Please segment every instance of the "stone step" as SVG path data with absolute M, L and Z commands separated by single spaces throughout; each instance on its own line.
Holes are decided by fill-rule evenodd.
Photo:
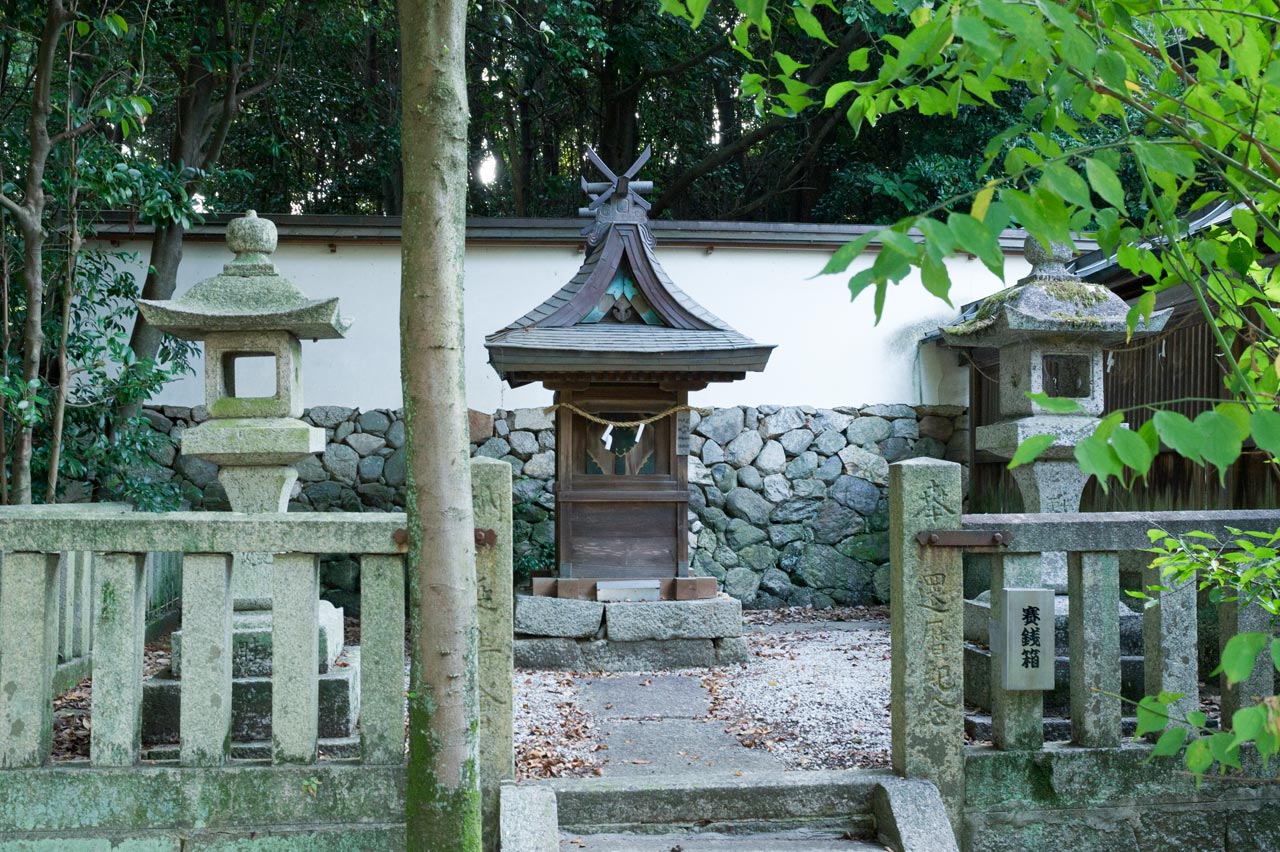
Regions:
M 340 738 L 354 735 L 360 707 L 359 676 L 359 647 L 348 646 L 327 673 L 319 675 L 319 737 Z M 172 670 L 163 670 L 154 677 L 143 682 L 143 741 L 153 744 L 178 742 L 182 681 L 172 676 Z M 266 677 L 234 678 L 232 686 L 232 740 L 244 742 L 269 740 L 271 735 L 272 680 Z
M 877 784 L 897 778 L 888 770 L 827 770 L 819 771 L 673 774 L 659 777 L 605 777 L 537 782 L 555 791 L 560 826 L 563 831 L 593 834 L 640 833 L 732 825 L 739 830 L 766 830 L 819 829 L 868 837 L 873 832 L 872 794 Z
M 883 852 L 887 847 L 878 843 L 846 837 L 843 832 L 802 830 L 754 833 L 714 832 L 682 832 L 651 835 L 623 834 L 592 834 L 580 835 L 561 832 L 560 850 L 583 850 L 587 852 L 688 852 Z
M 339 760 L 359 758 L 360 754 L 360 736 L 335 738 L 319 738 L 317 744 L 321 759 Z M 259 761 L 270 760 L 272 756 L 272 743 L 268 741 L 254 741 L 250 742 L 232 742 L 231 758 L 238 760 L 252 760 Z M 145 749 L 142 754 L 142 760 L 162 762 L 167 761 L 178 761 L 180 754 L 178 744 L 164 744 Z
M 966 641 L 989 646 L 989 621 L 991 617 L 989 600 L 979 599 L 964 601 L 964 634 Z M 1121 654 L 1140 657 L 1143 653 L 1143 613 L 1129 609 L 1122 601 L 1119 605 L 1119 625 Z M 1069 599 L 1065 596 L 1055 596 L 1055 649 L 1058 654 L 1065 656 L 1069 645 Z
M 232 656 L 233 678 L 270 677 L 272 670 L 272 629 L 271 612 L 250 612 L 233 613 Z M 317 633 L 319 673 L 326 673 L 332 663 L 342 651 L 344 644 L 343 610 L 326 601 L 320 601 L 318 608 Z M 182 630 L 178 629 L 171 634 L 172 669 L 176 677 L 181 677 Z
M 964 681 L 965 703 L 985 709 L 991 708 L 990 690 L 996 676 L 991 669 L 991 652 L 966 641 L 964 652 Z M 1044 693 L 1044 707 L 1047 714 L 1065 715 L 1070 709 L 1070 677 L 1069 660 L 1065 657 L 1057 657 L 1055 661 L 1055 688 Z M 1120 658 L 1121 670 L 1121 695 L 1127 699 L 1138 702 L 1144 695 L 1144 657 L 1127 655 Z

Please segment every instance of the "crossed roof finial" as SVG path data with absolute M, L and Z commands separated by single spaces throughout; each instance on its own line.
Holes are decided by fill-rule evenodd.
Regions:
M 651 208 L 650 203 L 641 196 L 653 189 L 653 181 L 635 181 L 634 177 L 652 156 L 651 146 L 647 146 L 634 163 L 621 175 L 616 174 L 601 158 L 594 149 L 588 146 L 587 151 L 588 157 L 607 180 L 588 182 L 585 177 L 581 177 L 581 187 L 591 200 L 588 206 L 579 209 L 579 216 L 595 218 L 594 222 L 583 229 L 590 245 L 595 246 L 614 223 L 629 222 L 637 224 L 645 231 L 646 240 L 652 243 L 652 237 L 647 231 L 647 213 Z

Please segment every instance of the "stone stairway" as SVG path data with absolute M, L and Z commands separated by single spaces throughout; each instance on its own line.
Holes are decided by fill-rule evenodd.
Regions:
M 955 852 L 957 847 L 935 787 L 925 782 L 904 780 L 885 770 L 706 773 L 644 777 L 565 779 L 509 785 L 502 792 L 502 852 L 549 852 L 554 849 L 599 852 L 878 852 Z M 911 814 L 899 822 L 894 813 Z

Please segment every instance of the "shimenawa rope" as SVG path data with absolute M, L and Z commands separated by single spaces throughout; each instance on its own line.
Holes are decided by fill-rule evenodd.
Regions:
M 549 413 L 559 408 L 565 408 L 592 422 L 602 425 L 618 428 L 631 428 L 652 423 L 682 411 L 694 411 L 705 417 L 711 413 L 712 409 L 694 407 L 686 404 L 676 406 L 644 419 L 631 421 L 616 421 L 601 417 L 586 411 L 570 403 L 558 403 L 543 409 Z

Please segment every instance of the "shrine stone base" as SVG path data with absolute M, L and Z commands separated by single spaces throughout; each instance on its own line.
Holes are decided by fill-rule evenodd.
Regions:
M 359 647 L 347 647 L 319 678 L 319 701 L 318 734 L 321 739 L 341 739 L 355 736 L 360 707 L 359 673 L 360 671 Z M 232 742 L 248 744 L 271 741 L 272 679 L 268 677 L 234 677 L 232 684 Z M 181 680 L 173 676 L 172 669 L 166 669 L 144 682 L 142 740 L 149 745 L 178 742 L 181 696 Z
M 246 750 L 253 751 L 252 744 L 270 742 L 272 693 L 272 619 L 270 611 L 238 611 L 233 614 L 232 655 L 232 740 Z M 331 746 L 325 753 L 336 752 L 341 741 L 355 735 L 360 705 L 360 659 L 358 647 L 344 647 L 343 610 L 322 599 L 318 605 L 317 630 L 319 689 L 319 736 Z M 182 659 L 182 630 L 175 630 L 171 637 L 172 664 L 144 682 L 142 739 L 151 745 L 177 742 L 180 708 Z
M 518 668 L 553 670 L 622 672 L 682 668 L 700 668 L 746 662 L 750 655 L 742 635 L 742 609 L 740 601 L 723 594 L 704 599 L 631 602 L 603 602 L 537 595 L 516 597 L 514 661 Z

